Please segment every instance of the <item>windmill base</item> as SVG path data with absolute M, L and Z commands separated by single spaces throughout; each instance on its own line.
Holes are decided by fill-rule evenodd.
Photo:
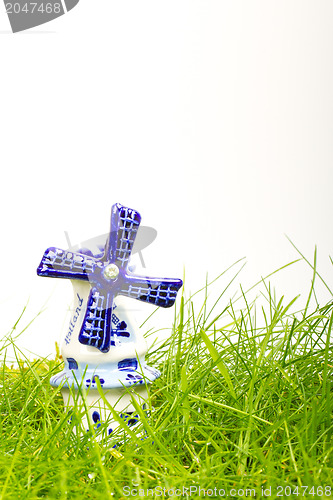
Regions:
M 101 426 L 104 431 L 99 434 L 99 438 L 110 436 L 120 426 L 121 419 L 129 427 L 136 425 L 139 421 L 139 417 L 131 399 L 134 399 L 139 406 L 144 409 L 148 408 L 148 391 L 146 386 L 139 386 L 135 389 L 116 388 L 105 391 L 102 397 L 97 389 L 74 389 L 62 388 L 61 391 L 63 398 L 66 412 L 73 410 L 80 415 L 80 426 L 82 426 L 84 432 L 96 432 Z

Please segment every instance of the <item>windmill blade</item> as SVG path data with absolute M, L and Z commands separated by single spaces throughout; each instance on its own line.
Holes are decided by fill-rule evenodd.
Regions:
M 89 275 L 94 272 L 95 268 L 103 265 L 91 256 L 69 251 L 65 251 L 54 247 L 50 247 L 45 252 L 36 273 L 40 276 L 75 279 L 89 281 Z
M 82 325 L 79 336 L 79 342 L 82 344 L 94 347 L 105 353 L 108 352 L 112 343 L 112 325 L 111 321 L 113 305 L 113 295 L 101 293 L 95 286 L 91 290 L 88 300 L 86 313 Z
M 177 293 L 183 283 L 181 279 L 169 279 L 149 278 L 137 276 L 127 276 L 127 279 L 119 292 L 119 294 L 145 302 L 148 302 L 157 306 L 167 308 L 172 306 L 176 299 Z
M 125 207 L 118 203 L 112 206 L 111 219 L 111 225 L 109 237 L 105 248 L 104 261 L 115 263 L 119 267 L 126 268 L 133 248 L 134 243 L 141 221 L 141 217 L 139 213 L 132 209 Z

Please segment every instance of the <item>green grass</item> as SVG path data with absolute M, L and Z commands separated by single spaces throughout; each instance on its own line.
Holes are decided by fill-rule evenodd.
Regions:
M 332 341 L 333 301 L 309 308 L 315 297 L 316 261 L 315 257 L 313 279 L 306 305 L 302 311 L 292 312 L 296 300 L 286 303 L 282 297 L 277 299 L 266 279 L 255 288 L 266 304 L 261 308 L 243 290 L 230 301 L 227 273 L 219 277 L 221 296 L 210 306 L 208 283 L 195 297 L 182 296 L 178 302 L 170 338 L 159 349 L 151 348 L 149 363 L 161 369 L 162 375 L 151 387 L 152 410 L 149 416 L 142 415 L 141 432 L 119 430 L 118 446 L 113 448 L 117 435 L 108 441 L 99 441 L 91 434 L 72 433 L 76 423 L 75 417 L 69 425 L 60 393 L 49 386 L 49 377 L 61 368 L 61 360 L 23 360 L 15 369 L 4 363 L 1 368 L 2 378 L 1 384 L 0 499 L 48 498 L 53 499 L 74 499 L 144 498 L 155 488 L 156 498 L 169 498 L 173 490 L 187 488 L 192 498 L 223 497 L 222 488 L 230 498 L 263 498 L 262 489 L 266 490 L 266 498 L 333 498 L 329 487 L 333 488 L 333 404 L 332 381 L 333 370 Z M 192 304 L 201 295 L 202 299 L 199 309 Z

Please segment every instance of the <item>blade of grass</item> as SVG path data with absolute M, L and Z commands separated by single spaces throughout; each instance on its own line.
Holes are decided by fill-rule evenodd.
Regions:
M 203 329 L 200 329 L 200 333 L 201 337 L 206 345 L 213 360 L 219 370 L 225 381 L 227 385 L 232 396 L 236 399 L 236 395 L 230 376 L 227 368 L 221 359 L 221 356 L 216 349 Z

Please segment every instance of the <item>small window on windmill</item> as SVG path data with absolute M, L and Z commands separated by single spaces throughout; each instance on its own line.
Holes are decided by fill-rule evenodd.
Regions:
M 119 337 L 129 338 L 130 337 L 130 333 L 126 330 L 127 326 L 126 322 L 124 321 L 122 321 L 118 323 L 118 324 L 115 331 L 116 335 Z
M 71 369 L 75 370 L 78 369 L 78 365 L 75 359 L 73 358 L 66 358 L 69 366 L 70 371 Z

